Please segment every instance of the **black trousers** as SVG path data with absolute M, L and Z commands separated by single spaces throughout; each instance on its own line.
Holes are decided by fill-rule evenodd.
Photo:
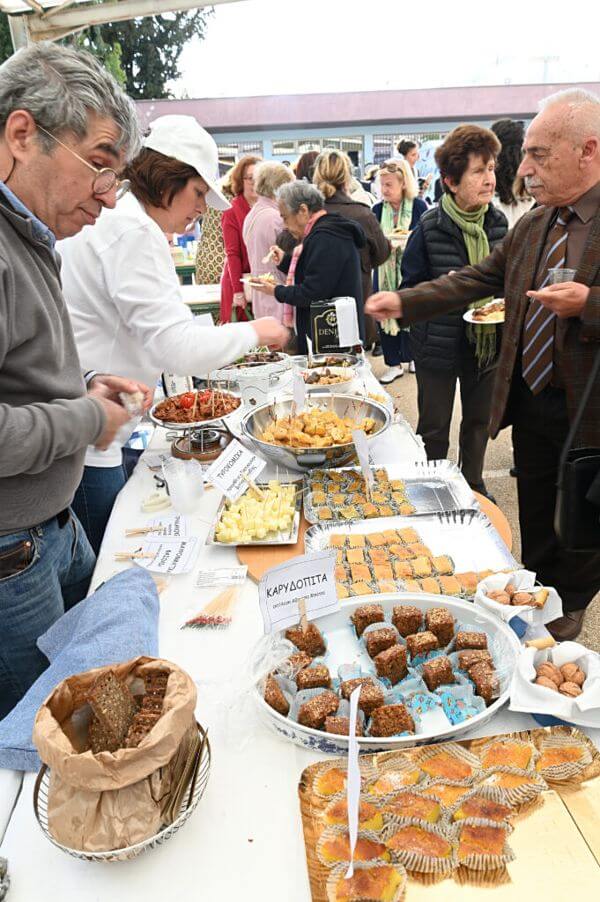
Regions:
M 418 390 L 418 418 L 417 432 L 423 438 L 428 460 L 445 459 L 448 453 L 450 428 L 453 409 L 457 378 L 459 382 L 462 408 L 462 416 L 459 438 L 459 449 L 462 473 L 473 490 L 480 490 L 483 486 L 483 466 L 488 437 L 488 429 L 495 371 L 494 367 L 479 371 L 474 357 L 470 354 L 460 361 L 458 374 L 424 367 L 415 361 Z
M 515 464 L 518 472 L 517 481 L 523 565 L 536 572 L 541 584 L 554 586 L 562 597 L 564 611 L 578 610 L 586 607 L 600 588 L 600 552 L 568 552 L 560 546 L 553 527 L 559 459 L 568 431 L 565 391 L 549 386 L 537 395 L 532 395 L 522 378 L 517 375 L 511 398 L 511 417 L 513 421 L 513 440 Z

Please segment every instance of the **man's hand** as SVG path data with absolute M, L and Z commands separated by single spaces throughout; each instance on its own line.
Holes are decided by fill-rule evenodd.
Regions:
M 402 306 L 400 297 L 397 292 L 384 291 L 373 294 L 369 297 L 365 306 L 365 313 L 370 315 L 380 322 L 389 318 L 400 318 L 402 315 Z
M 95 447 L 100 450 L 106 450 L 114 439 L 119 429 L 123 426 L 131 419 L 130 415 L 123 406 L 107 398 L 103 392 L 99 389 L 94 388 L 88 394 L 88 396 L 96 399 L 102 407 L 106 418 L 104 429 L 96 441 Z M 129 380 L 121 380 L 124 381 L 129 383 Z
M 528 291 L 526 296 L 539 300 L 543 305 L 551 310 L 560 318 L 579 317 L 582 313 L 589 296 L 590 288 L 580 283 L 574 282 L 564 282 L 550 285 L 539 291 Z
M 109 400 L 118 405 L 122 406 L 119 396 L 121 392 L 129 394 L 139 391 L 143 396 L 143 410 L 147 409 L 151 406 L 153 399 L 154 391 L 144 384 L 137 381 L 107 374 L 98 374 L 92 378 L 88 384 L 88 390 L 91 395 Z
M 273 317 L 263 317 L 254 321 L 252 325 L 257 334 L 257 344 L 260 346 L 265 345 L 269 347 L 284 348 L 289 340 L 290 335 L 289 330 Z

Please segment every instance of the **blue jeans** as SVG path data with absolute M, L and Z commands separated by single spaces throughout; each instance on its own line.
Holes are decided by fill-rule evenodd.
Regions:
M 82 525 L 96 555 L 98 555 L 106 527 L 117 496 L 131 475 L 142 452 L 134 449 L 124 448 L 122 452 L 122 464 L 115 467 L 85 467 L 81 482 L 76 492 L 72 506 Z
M 77 518 L 70 511 L 25 531 L 0 537 L 0 573 L 9 573 L 0 580 L 0 720 L 10 711 L 48 665 L 48 659 L 37 649 L 36 640 L 67 610 L 86 596 L 95 563 L 95 556 Z

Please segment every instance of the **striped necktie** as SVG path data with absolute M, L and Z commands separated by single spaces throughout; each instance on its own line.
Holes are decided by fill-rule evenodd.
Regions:
M 533 394 L 538 394 L 551 381 L 552 375 L 556 314 L 543 305 L 536 299 L 531 299 L 525 318 L 523 334 L 522 375 Z M 546 247 L 549 247 L 544 264 L 540 271 L 544 275 L 536 290 L 544 288 L 549 282 L 551 269 L 565 266 L 568 233 L 566 226 L 573 214 L 572 208 L 559 208 L 557 219 L 549 234 Z

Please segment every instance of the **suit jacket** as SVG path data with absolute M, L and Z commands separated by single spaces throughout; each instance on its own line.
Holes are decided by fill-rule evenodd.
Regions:
M 490 434 L 494 439 L 501 428 L 510 423 L 509 395 L 521 349 L 521 335 L 529 300 L 525 292 L 533 288 L 536 271 L 556 208 L 538 207 L 524 216 L 485 260 L 474 266 L 467 266 L 457 272 L 400 292 L 403 314 L 400 325 L 407 326 L 463 307 L 469 302 L 488 296 L 504 296 L 506 309 L 504 329 L 490 417 Z M 592 288 L 581 317 L 557 320 L 557 342 L 560 349 L 569 419 L 573 420 L 596 354 L 600 352 L 600 209 L 593 220 L 590 233 L 574 280 Z M 577 438 L 577 444 L 600 447 L 600 384 L 595 384 Z

